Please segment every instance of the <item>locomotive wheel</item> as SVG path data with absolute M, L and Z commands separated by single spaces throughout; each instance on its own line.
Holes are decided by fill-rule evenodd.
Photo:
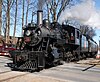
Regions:
M 64 59 L 66 62 L 71 62 L 73 58 L 72 59 L 73 53 L 72 55 L 71 51 L 68 51 L 66 54 L 65 52 Z
M 35 70 L 38 72 L 39 72 L 45 68 L 42 67 L 40 67 Z

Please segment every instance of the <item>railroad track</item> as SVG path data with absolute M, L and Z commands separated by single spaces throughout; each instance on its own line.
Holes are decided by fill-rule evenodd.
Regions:
M 74 62 L 77 64 L 81 64 L 92 65 L 100 65 L 100 60 L 94 59 L 90 60 L 82 60 L 78 62 Z
M 2 74 L 7 73 L 12 71 L 3 71 L 5 72 L 0 72 L 0 74 Z
M 5 82 L 12 79 L 19 77 L 24 76 L 29 74 L 29 72 L 23 72 L 11 71 L 4 71 L 6 72 L 1 72 L 0 75 L 0 82 Z

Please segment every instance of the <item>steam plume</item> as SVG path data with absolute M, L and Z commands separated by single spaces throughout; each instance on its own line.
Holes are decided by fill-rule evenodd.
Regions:
M 50 0 L 38 0 L 38 9 L 41 10 L 42 10 L 43 6 L 46 2 L 50 3 L 52 1 Z
M 38 0 L 38 9 L 41 10 L 42 10 L 43 6 L 45 2 L 45 0 Z
M 87 25 L 94 27 L 100 28 L 100 14 L 95 8 L 95 2 L 92 0 L 84 0 L 83 2 L 75 6 L 72 6 L 69 10 L 68 8 L 64 10 L 59 18 L 60 18 L 59 21 L 60 23 L 65 22 L 63 21 L 70 19 L 71 20 L 75 19 L 73 20 L 77 20 L 81 22 L 82 24 Z

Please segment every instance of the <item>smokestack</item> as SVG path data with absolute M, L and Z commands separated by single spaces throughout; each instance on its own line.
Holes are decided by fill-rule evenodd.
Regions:
M 43 11 L 42 10 L 38 10 L 37 13 L 37 25 L 39 26 L 43 24 Z

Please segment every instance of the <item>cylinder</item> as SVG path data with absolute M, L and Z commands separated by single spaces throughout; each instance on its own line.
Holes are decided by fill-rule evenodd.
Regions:
M 38 26 L 42 25 L 43 19 L 43 11 L 42 10 L 38 10 L 37 13 L 37 24 Z

